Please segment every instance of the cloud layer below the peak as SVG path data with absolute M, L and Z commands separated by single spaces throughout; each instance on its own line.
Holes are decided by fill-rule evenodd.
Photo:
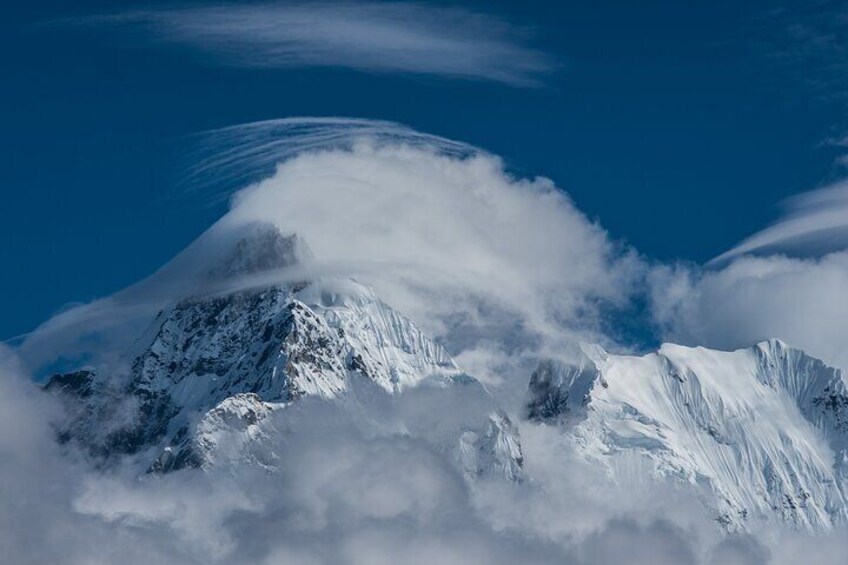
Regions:
M 326 1 L 285 3 L 273 2 L 226 5 L 186 5 L 179 7 L 131 11 L 62 21 L 61 25 L 80 26 L 120 33 L 122 41 L 190 47 L 225 65 L 260 68 L 313 67 L 341 67 L 378 73 L 407 73 L 492 81 L 518 86 L 539 86 L 542 77 L 555 67 L 547 55 L 526 45 L 527 33 L 502 19 L 462 8 L 443 7 L 422 2 L 366 2 Z
M 432 411 L 431 418 L 462 416 L 461 401 L 444 394 L 434 398 L 411 390 L 411 396 L 385 400 L 396 406 L 362 414 L 341 404 L 307 400 L 277 413 L 280 467 L 273 475 L 249 466 L 234 467 L 226 474 L 189 469 L 157 477 L 139 477 L 118 470 L 107 474 L 88 467 L 66 446 L 61 450 L 54 440 L 50 423 L 61 417 L 61 410 L 33 388 L 7 351 L 0 350 L 0 455 L 0 545 L 8 562 L 22 565 L 49 562 L 70 564 L 188 564 L 363 563 L 515 563 L 595 565 L 623 561 L 664 565 L 731 563 L 789 565 L 802 555 L 819 563 L 838 563 L 846 548 L 842 531 L 812 539 L 771 527 L 771 537 L 722 536 L 696 501 L 660 484 L 645 484 L 645 488 L 620 488 L 577 459 L 556 428 L 528 425 L 522 432 L 529 471 L 535 480 L 522 483 L 479 480 L 469 485 L 444 454 L 401 428 L 393 431 L 379 424 L 386 414 L 403 418 L 403 409 Z

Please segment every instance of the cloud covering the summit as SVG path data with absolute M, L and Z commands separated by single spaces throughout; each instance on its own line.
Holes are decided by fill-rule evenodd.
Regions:
M 483 379 L 498 379 L 506 373 L 500 363 L 517 364 L 532 355 L 555 354 L 576 338 L 607 343 L 612 310 L 627 307 L 644 273 L 644 264 L 634 251 L 612 240 L 602 227 L 585 216 L 563 191 L 546 178 L 519 178 L 508 172 L 502 159 L 478 149 L 388 123 L 365 120 L 299 119 L 244 125 L 211 137 L 210 160 L 195 163 L 192 179 L 230 180 L 231 209 L 190 247 L 149 278 L 110 297 L 66 311 L 36 330 L 24 343 L 20 351 L 37 366 L 66 339 L 80 345 L 80 333 L 99 333 L 98 347 L 121 332 L 110 330 L 105 338 L 103 329 L 148 316 L 163 304 L 189 294 L 193 278 L 202 277 L 239 236 L 243 228 L 257 222 L 273 223 L 283 234 L 296 234 L 312 252 L 294 272 L 276 272 L 255 284 L 328 276 L 353 277 L 373 287 L 382 299 L 411 318 L 462 360 L 466 369 Z M 246 179 L 257 176 L 261 179 L 245 187 Z
M 254 221 L 271 221 L 283 231 L 298 233 L 312 250 L 317 264 L 347 266 L 355 277 L 376 288 L 379 295 L 447 343 L 456 354 L 478 339 L 520 347 L 542 339 L 549 346 L 568 335 L 568 330 L 601 336 L 603 306 L 626 304 L 641 269 L 636 255 L 614 244 L 600 226 L 588 220 L 552 182 L 544 178 L 520 179 L 510 176 L 499 158 L 482 153 L 459 157 L 439 153 L 436 148 L 406 146 L 402 143 L 374 144 L 364 139 L 347 149 L 310 152 L 281 163 L 272 176 L 234 195 L 232 210 L 219 226 Z

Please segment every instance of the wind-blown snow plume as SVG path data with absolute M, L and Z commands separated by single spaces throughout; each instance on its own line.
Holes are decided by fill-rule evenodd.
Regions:
M 210 56 L 226 65 L 259 68 L 322 67 L 344 67 L 362 71 L 386 73 L 409 73 L 493 81 L 519 86 L 537 86 L 554 65 L 546 55 L 525 45 L 527 33 L 498 18 L 458 8 L 439 7 L 419 2 L 361 2 L 329 1 L 312 3 L 257 3 L 230 5 L 191 5 L 164 9 L 140 10 L 60 22 L 67 25 L 121 32 L 124 40 L 185 46 Z

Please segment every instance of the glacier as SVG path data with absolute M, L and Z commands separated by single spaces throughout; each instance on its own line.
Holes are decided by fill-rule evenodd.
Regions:
M 614 355 L 595 345 L 583 345 L 577 358 L 566 362 L 545 359 L 532 374 L 525 406 L 527 419 L 542 425 L 557 426 L 586 459 L 598 464 L 613 480 L 625 485 L 645 481 L 645 475 L 667 479 L 695 490 L 722 526 L 731 531 L 743 531 L 756 521 L 785 523 L 802 530 L 823 531 L 846 523 L 848 516 L 848 391 L 844 373 L 776 339 L 745 349 L 727 352 L 665 343 L 657 352 L 642 356 Z

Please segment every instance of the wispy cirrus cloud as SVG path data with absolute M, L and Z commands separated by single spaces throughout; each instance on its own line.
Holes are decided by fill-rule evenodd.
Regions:
M 63 21 L 64 25 L 89 27 L 121 33 L 122 38 L 146 45 L 162 44 L 187 47 L 212 56 L 219 63 L 231 66 L 262 68 L 337 67 L 377 73 L 405 73 L 493 81 L 516 86 L 540 86 L 543 76 L 553 70 L 555 63 L 549 56 L 527 45 L 528 33 L 494 16 L 458 8 L 433 6 L 416 2 L 375 2 L 355 3 L 342 1 L 313 3 L 256 3 L 252 4 L 191 6 L 105 14 Z

